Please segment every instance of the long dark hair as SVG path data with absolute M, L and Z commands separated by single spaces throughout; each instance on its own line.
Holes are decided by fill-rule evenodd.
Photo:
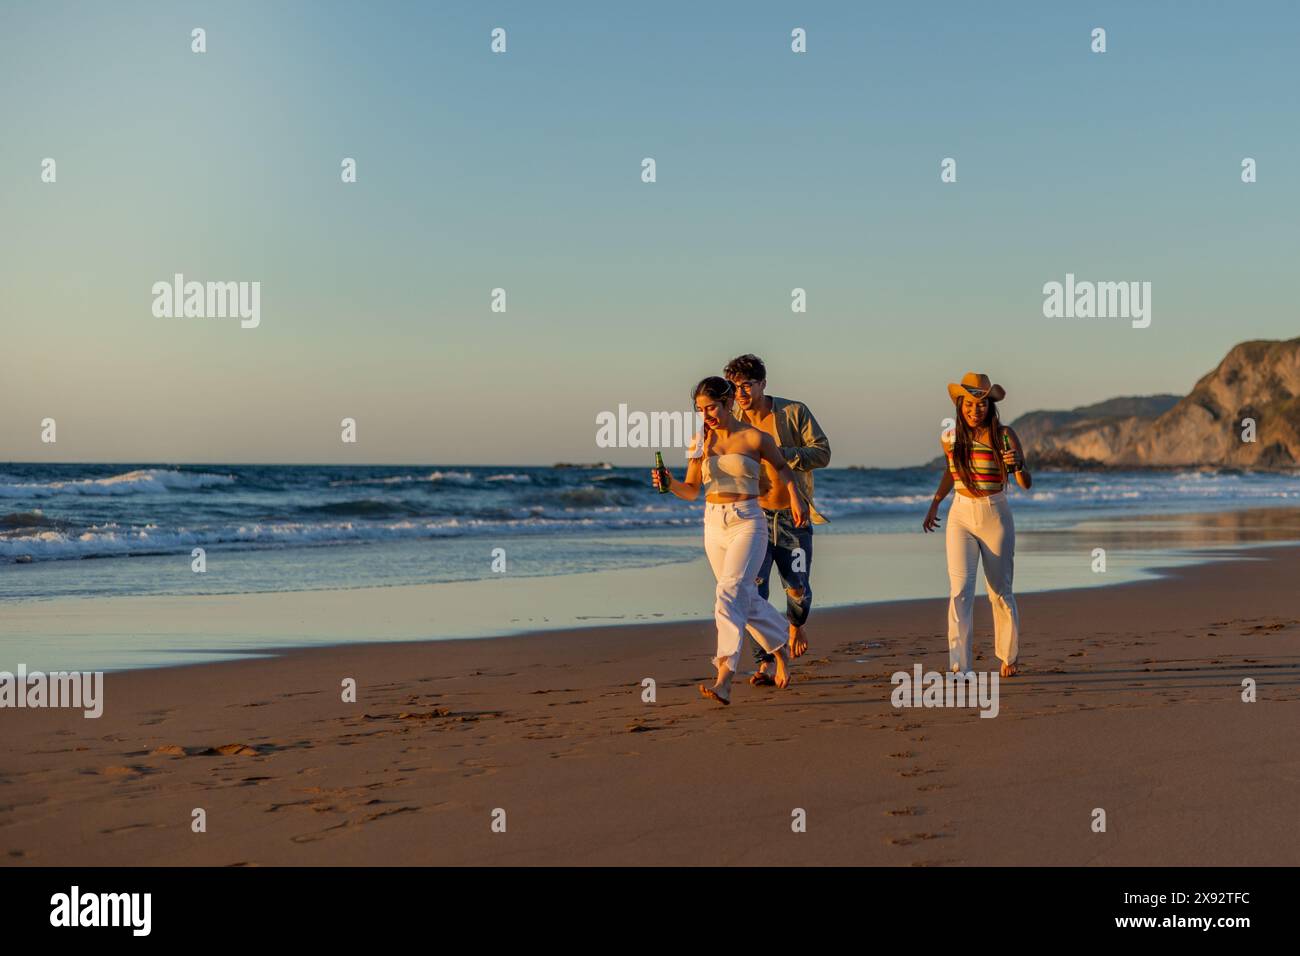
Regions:
M 730 400 L 734 388 L 733 384 L 724 378 L 717 376 L 710 376 L 703 379 L 696 385 L 691 394 L 692 405 L 702 393 L 712 400 L 724 402 L 730 411 Z
M 965 486 L 970 489 L 974 488 L 972 457 L 976 431 L 968 425 L 962 411 L 963 397 L 954 400 L 956 415 L 952 456 L 958 475 Z M 990 399 L 988 403 L 988 411 L 983 424 L 987 428 L 1002 482 L 1006 483 L 1007 473 L 1000 446 L 1002 429 L 996 403 Z

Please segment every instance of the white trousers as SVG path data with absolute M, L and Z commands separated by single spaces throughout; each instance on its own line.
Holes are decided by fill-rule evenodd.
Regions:
M 948 637 L 950 670 L 960 672 L 973 670 L 972 636 L 976 566 L 981 559 L 993 614 L 996 656 L 1004 663 L 1015 663 L 1018 655 L 1018 613 L 1012 590 L 1015 540 L 1014 523 L 1005 491 L 983 498 L 971 498 L 957 493 L 948 515 L 946 533 L 946 548 L 950 586 Z
M 757 592 L 757 579 L 768 547 L 769 527 L 755 498 L 732 503 L 706 503 L 704 525 L 705 549 L 716 579 L 715 619 L 717 628 L 717 652 L 713 660 L 716 666 L 726 665 L 734 674 L 738 668 L 744 633 L 747 627 L 758 643 L 771 654 L 788 642 L 787 618 Z

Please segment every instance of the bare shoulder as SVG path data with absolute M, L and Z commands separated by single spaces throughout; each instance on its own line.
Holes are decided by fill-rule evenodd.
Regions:
M 754 451 L 761 451 L 765 446 L 774 445 L 774 440 L 770 434 L 759 428 L 748 425 L 744 434 L 747 448 Z
M 765 460 L 776 453 L 776 445 L 770 434 L 759 428 L 752 426 L 748 426 L 745 430 L 737 435 L 741 447 L 745 453 L 760 460 Z

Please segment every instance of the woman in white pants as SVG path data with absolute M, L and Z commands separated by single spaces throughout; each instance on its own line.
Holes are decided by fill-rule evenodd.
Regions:
M 682 500 L 695 500 L 703 489 L 706 501 L 704 523 L 705 548 L 716 579 L 715 619 L 717 628 L 716 679 L 714 686 L 699 685 L 700 694 L 724 705 L 729 704 L 731 684 L 738 665 L 746 629 L 776 661 L 775 685 L 784 688 L 791 681 L 787 618 L 758 594 L 757 579 L 767 551 L 769 532 L 759 501 L 762 477 L 761 460 L 770 463 L 787 494 L 796 526 L 806 526 L 808 518 L 790 468 L 772 436 L 736 418 L 731 411 L 733 386 L 725 379 L 715 376 L 702 380 L 693 391 L 694 406 L 703 414 L 703 429 L 692 444 L 685 479 L 677 482 L 665 468 L 651 470 L 655 488 L 665 487 Z
M 955 487 L 957 494 L 948 515 L 946 547 L 950 587 L 948 634 L 949 670 L 962 674 L 973 670 L 972 639 L 976 564 L 982 560 L 994 620 L 995 652 L 1001 662 L 1000 675 L 1009 678 L 1018 672 L 1019 619 L 1013 591 L 1015 535 L 1014 524 L 1005 489 L 1010 473 L 1021 487 L 1029 490 L 1033 480 L 1024 467 L 1023 449 L 1013 429 L 1000 424 L 996 403 L 1005 398 L 1005 390 L 983 374 L 968 372 L 960 382 L 947 387 L 955 408 L 955 428 L 940 439 L 948 464 L 922 526 L 928 533 L 939 527 L 938 506 Z

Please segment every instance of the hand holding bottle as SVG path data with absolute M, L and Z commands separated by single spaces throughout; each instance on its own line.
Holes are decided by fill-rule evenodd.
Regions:
M 1009 437 L 1004 431 L 1002 436 L 1003 446 L 1003 462 L 1009 475 L 1019 470 L 1023 464 L 1018 450 L 1012 449 Z

